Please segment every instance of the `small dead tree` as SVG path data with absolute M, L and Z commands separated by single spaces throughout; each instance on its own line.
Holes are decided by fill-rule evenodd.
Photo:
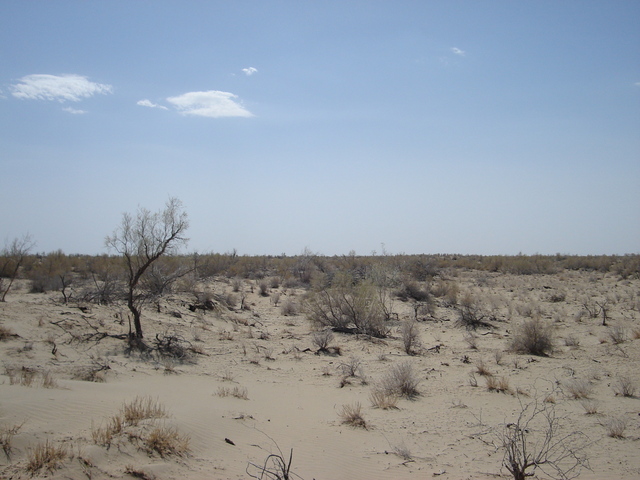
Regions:
M 114 231 L 112 236 L 106 237 L 105 242 L 107 248 L 116 252 L 122 256 L 127 274 L 126 296 L 127 306 L 132 314 L 136 333 L 130 332 L 130 341 L 142 342 L 143 334 L 141 320 L 141 312 L 146 296 L 145 291 L 140 288 L 141 279 L 149 267 L 164 254 L 172 253 L 189 240 L 183 236 L 189 225 L 186 212 L 183 211 L 182 204 L 179 199 L 171 197 L 167 202 L 164 210 L 154 213 L 140 207 L 135 217 L 127 213 L 123 214 L 122 224 Z
M 5 298 L 12 286 L 24 261 L 31 250 L 36 245 L 30 234 L 25 234 L 20 238 L 16 238 L 0 252 L 0 302 L 5 302 Z
M 534 476 L 537 468 L 551 477 L 566 480 L 577 477 L 580 473 L 582 468 L 589 468 L 587 458 L 584 452 L 588 439 L 583 433 L 576 431 L 564 432 L 561 418 L 557 416 L 553 405 L 536 400 L 526 405 L 521 405 L 521 410 L 517 418 L 514 422 L 506 424 L 500 438 L 504 451 L 503 464 L 515 480 L 524 480 L 528 477 Z

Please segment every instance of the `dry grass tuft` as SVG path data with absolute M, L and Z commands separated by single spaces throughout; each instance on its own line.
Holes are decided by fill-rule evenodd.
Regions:
M 398 396 L 396 394 L 387 392 L 383 389 L 378 386 L 372 388 L 369 398 L 373 407 L 383 409 L 383 410 L 398 409 L 397 404 L 398 400 Z
M 21 424 L 17 424 L 10 427 L 6 426 L 0 427 L 0 446 L 5 454 L 8 461 L 12 460 L 11 459 L 11 455 L 13 450 L 12 440 L 13 442 L 13 437 L 17 434 L 24 424 L 24 422 Z
M 630 378 L 626 377 L 619 377 L 615 383 L 612 387 L 614 391 L 616 396 L 620 396 L 632 398 L 635 397 L 637 391 L 637 387 Z
M 126 465 L 124 473 L 133 477 L 138 478 L 142 480 L 154 480 L 157 478 L 152 474 L 150 474 L 141 469 L 137 469 L 132 465 Z
M 56 469 L 59 468 L 67 457 L 68 453 L 64 446 L 55 446 L 47 440 L 43 443 L 39 443 L 34 449 L 30 449 L 28 453 L 26 470 L 33 476 L 45 468 L 48 472 L 52 472 Z
M 607 420 L 603 425 L 607 431 L 607 435 L 612 438 L 621 439 L 625 438 L 624 436 L 624 432 L 628 424 L 627 418 L 616 417 L 612 417 Z
M 588 381 L 580 379 L 575 379 L 565 382 L 564 387 L 567 391 L 569 397 L 573 399 L 578 399 L 587 398 L 592 394 L 593 387 Z
M 144 445 L 149 453 L 157 453 L 163 458 L 170 455 L 183 456 L 189 452 L 190 438 L 185 435 L 180 435 L 176 429 L 172 427 L 163 427 L 155 427 L 144 440 Z
M 586 415 L 593 415 L 598 414 L 600 404 L 596 400 L 584 398 L 580 399 L 580 403 L 584 409 Z
M 361 414 L 361 404 L 357 402 L 353 404 L 343 405 L 339 415 L 342 419 L 342 423 L 352 426 L 366 429 L 367 427 L 366 422 L 363 418 Z
M 393 365 L 380 382 L 379 388 L 388 395 L 394 395 L 411 399 L 417 397 L 420 393 L 417 388 L 420 382 L 420 380 L 414 371 L 412 364 L 408 362 L 404 362 L 399 364 Z
M 142 420 L 156 418 L 162 418 L 167 416 L 164 406 L 149 396 L 143 397 L 136 397 L 132 402 L 123 404 L 122 415 L 127 424 L 135 426 Z
M 513 393 L 508 380 L 506 377 L 501 377 L 487 376 L 485 377 L 487 389 L 489 391 L 493 391 L 501 393 Z
M 227 387 L 219 387 L 218 392 L 217 390 L 217 395 L 224 398 L 225 397 L 231 396 L 239 399 L 248 400 L 248 392 L 246 388 L 240 386 L 236 386 L 232 389 Z
M 0 341 L 5 341 L 14 336 L 15 336 L 15 334 L 12 330 L 7 327 L 0 325 Z
M 479 360 L 476 364 L 476 373 L 482 376 L 486 376 L 488 377 L 493 376 L 493 373 L 488 369 L 483 360 Z

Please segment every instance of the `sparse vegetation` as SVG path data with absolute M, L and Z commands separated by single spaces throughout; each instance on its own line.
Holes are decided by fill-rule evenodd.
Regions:
M 61 445 L 56 445 L 48 440 L 43 443 L 39 443 L 33 448 L 28 450 L 26 470 L 33 476 L 37 474 L 43 469 L 48 472 L 52 472 L 60 467 L 68 455 L 67 449 Z
M 628 425 L 627 419 L 623 417 L 613 417 L 605 420 L 604 426 L 609 437 L 617 439 L 625 439 L 624 433 Z
M 342 423 L 352 426 L 366 429 L 367 425 L 361 413 L 361 404 L 357 402 L 352 404 L 343 405 L 339 413 L 340 418 L 342 419 Z
M 518 327 L 514 333 L 510 343 L 510 348 L 517 353 L 522 353 L 540 356 L 548 356 L 553 350 L 553 336 L 552 327 L 537 317 L 525 321 Z
M 184 456 L 189 452 L 190 446 L 190 438 L 185 435 L 181 435 L 176 428 L 163 426 L 161 427 L 155 427 L 144 439 L 144 444 L 148 453 L 156 453 L 163 458 L 173 455 L 180 456 Z
M 637 387 L 635 383 L 628 377 L 619 377 L 612 386 L 616 396 L 631 397 L 635 397 L 637 391 Z
M 580 379 L 572 379 L 564 383 L 564 388 L 567 392 L 569 397 L 573 399 L 580 399 L 589 398 L 593 390 L 593 386 L 586 380 Z
M 385 394 L 412 399 L 416 397 L 420 394 L 418 387 L 420 381 L 415 372 L 413 366 L 410 362 L 403 362 L 391 366 L 387 373 L 383 376 L 378 386 Z

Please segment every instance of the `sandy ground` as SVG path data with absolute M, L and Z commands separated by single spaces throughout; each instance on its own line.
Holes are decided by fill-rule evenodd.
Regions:
M 263 298 L 244 281 L 248 310 L 192 311 L 187 308 L 193 297 L 188 294 L 171 294 L 161 299 L 159 311 L 149 305 L 142 318 L 148 343 L 158 334 L 182 336 L 197 350 L 189 362 L 125 355 L 123 340 L 99 334 L 123 335 L 129 331 L 123 306 L 93 306 L 83 312 L 74 301 L 64 306 L 59 293 L 32 294 L 20 283 L 0 306 L 0 325 L 12 334 L 0 343 L 0 440 L 6 453 L 0 452 L 0 478 L 31 478 L 27 463 L 38 445 L 47 441 L 67 452 L 57 468 L 36 470 L 34 477 L 62 479 L 140 478 L 245 479 L 261 475 L 252 464 L 263 465 L 270 453 L 281 454 L 287 462 L 293 448 L 291 472 L 305 479 L 410 479 L 419 478 L 466 479 L 510 478 L 503 462 L 502 436 L 505 426 L 515 420 L 524 406 L 534 403 L 553 409 L 562 424 L 555 438 L 577 433 L 569 441 L 578 440 L 592 470 L 582 470 L 579 479 L 640 478 L 640 399 L 615 394 L 620 378 L 626 378 L 640 396 L 640 334 L 640 280 L 623 281 L 612 274 L 572 272 L 541 276 L 517 276 L 458 271 L 449 278 L 460 287 L 460 296 L 470 291 L 493 316 L 493 329 L 479 329 L 471 341 L 467 331 L 456 326 L 457 312 L 439 299 L 432 315 L 423 316 L 418 323 L 422 349 L 411 357 L 404 352 L 398 323 L 392 324 L 391 337 L 381 340 L 336 333 L 332 344 L 342 355 L 316 354 L 309 322 L 302 314 L 283 316 L 280 306 L 287 301 L 300 302 L 305 290 L 279 287 Z M 369 394 L 393 365 L 409 361 L 420 380 L 418 398 L 398 400 L 397 409 L 373 408 Z M 96 445 L 92 435 L 122 409 L 124 404 L 144 395 L 163 405 L 168 415 L 125 428 L 108 446 Z M 552 324 L 556 350 L 548 357 L 515 354 L 507 349 L 516 324 L 536 315 Z M 189 440 L 189 453 L 161 456 L 144 448 L 144 436 L 157 426 L 171 428 Z M 340 413 L 344 405 L 360 404 L 366 428 L 344 424 Z M 480 363 L 497 378 L 504 378 L 510 390 L 502 393 L 487 390 L 485 377 L 477 372 Z M 572 398 L 568 386 L 575 380 L 587 385 L 593 414 L 586 414 L 585 401 Z M 597 300 L 608 305 L 608 324 L 580 312 Z M 414 317 L 412 304 L 394 300 L 393 307 L 400 321 Z M 230 282 L 217 281 L 203 287 L 220 295 L 233 292 Z M 626 423 L 622 439 L 608 436 L 611 419 Z M 359 374 L 344 381 L 343 366 L 355 360 L 360 362 Z M 240 398 L 220 395 L 237 387 Z M 624 335 L 622 343 L 613 343 L 612 332 Z M 32 371 L 32 385 L 19 384 Z M 44 387 L 42 378 L 48 372 L 51 385 Z

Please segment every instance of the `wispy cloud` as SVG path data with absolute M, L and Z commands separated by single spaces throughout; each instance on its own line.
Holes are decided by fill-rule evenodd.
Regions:
M 173 105 L 184 115 L 194 115 L 214 118 L 227 117 L 252 117 L 253 115 L 235 100 L 237 96 L 231 93 L 212 90 L 211 91 L 195 92 L 190 92 L 174 97 L 166 98 Z
M 452 47 L 450 51 L 456 55 L 461 56 L 465 56 L 466 52 L 456 47 Z
M 72 114 L 83 114 L 87 113 L 85 110 L 75 109 L 71 107 L 62 108 L 64 109 L 62 110 Z
M 36 74 L 26 76 L 21 78 L 18 83 L 11 86 L 11 92 L 14 97 L 21 99 L 44 100 L 56 100 L 60 102 L 71 101 L 77 102 L 85 98 L 91 97 L 97 94 L 105 94 L 112 93 L 112 86 L 104 84 L 95 83 L 88 80 L 87 77 L 73 74 L 63 75 Z
M 156 104 L 147 99 L 144 99 L 137 102 L 137 105 L 146 107 L 155 108 L 159 108 L 164 110 L 168 110 L 168 108 L 162 105 Z
M 247 68 L 243 68 L 242 71 L 248 76 L 250 76 L 258 72 L 259 71 L 255 68 L 253 67 L 249 67 Z

